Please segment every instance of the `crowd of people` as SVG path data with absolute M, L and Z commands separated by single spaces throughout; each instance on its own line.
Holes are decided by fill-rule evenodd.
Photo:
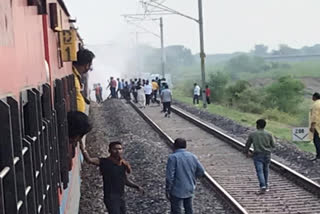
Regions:
M 161 79 L 157 77 L 150 81 L 145 79 L 137 78 L 126 80 L 118 78 L 110 77 L 108 84 L 107 90 L 110 89 L 110 94 L 108 98 L 124 99 L 128 101 L 132 101 L 137 104 L 140 108 L 144 108 L 152 103 L 160 105 L 161 102 L 163 106 L 162 112 L 164 112 L 166 117 L 170 117 L 172 97 L 172 93 L 167 82 L 165 78 Z M 99 82 L 93 86 L 95 93 L 97 103 L 101 103 L 103 101 L 102 96 L 102 88 Z
M 108 98 L 126 99 L 128 101 L 132 101 L 137 104 L 140 108 L 144 108 L 152 103 L 157 103 L 159 106 L 161 102 L 163 106 L 162 112 L 164 112 L 166 117 L 170 117 L 171 111 L 172 96 L 172 92 L 169 88 L 169 86 L 165 78 L 159 78 L 157 77 L 149 82 L 149 80 L 138 78 L 131 79 L 127 80 L 118 78 L 110 77 L 108 84 L 107 90 L 110 89 L 110 94 Z M 196 83 L 194 83 L 193 94 L 193 104 L 198 105 L 201 94 L 201 90 L 200 86 Z M 96 83 L 93 87 L 94 89 L 97 103 L 101 103 L 103 101 L 102 94 L 102 89 L 100 83 Z M 203 92 L 205 95 L 207 104 L 211 103 L 210 99 L 211 91 L 207 84 Z

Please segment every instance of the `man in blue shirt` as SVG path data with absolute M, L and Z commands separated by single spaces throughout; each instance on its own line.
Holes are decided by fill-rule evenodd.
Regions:
M 196 183 L 196 178 L 204 176 L 205 171 L 203 167 L 195 155 L 190 152 L 186 151 L 186 140 L 181 138 L 177 138 L 174 143 L 174 148 L 175 150 L 173 154 L 169 155 L 166 172 L 166 196 L 171 204 L 171 214 L 181 214 L 182 203 L 186 214 L 193 214 L 192 202 L 193 194 L 195 189 Z

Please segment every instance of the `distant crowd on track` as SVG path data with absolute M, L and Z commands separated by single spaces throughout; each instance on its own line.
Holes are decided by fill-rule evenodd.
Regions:
M 89 122 L 88 116 L 84 113 L 86 104 L 90 103 L 82 93 L 81 80 L 81 76 L 91 70 L 92 62 L 95 56 L 90 50 L 82 49 L 77 52 L 78 61 L 73 63 L 73 69 L 76 89 L 77 107 L 77 111 L 68 112 L 68 125 L 69 143 L 76 147 L 79 143 L 84 158 L 88 163 L 99 166 L 101 174 L 103 178 L 104 202 L 109 214 L 125 214 L 126 210 L 124 192 L 124 186 L 134 188 L 143 194 L 145 190 L 141 186 L 134 183 L 127 177 L 132 171 L 129 163 L 122 158 L 123 148 L 122 142 L 118 141 L 110 142 L 109 147 L 110 157 L 91 157 L 86 149 L 85 144 L 82 140 L 83 136 L 90 132 L 92 128 Z M 174 145 L 174 150 L 173 154 L 169 155 L 166 167 L 166 196 L 170 202 L 172 214 L 182 213 L 182 205 L 187 214 L 193 214 L 192 202 L 197 178 L 204 176 L 205 172 L 203 167 L 196 156 L 186 150 L 187 146 L 186 140 L 182 138 L 176 138 Z M 117 79 L 117 81 L 111 76 L 109 84 L 111 98 L 123 98 L 128 101 L 132 100 L 143 109 L 151 103 L 163 104 L 163 111 L 166 117 L 170 117 L 170 111 L 172 99 L 172 94 L 165 79 L 153 79 L 150 81 L 136 78 L 128 81 Z M 272 135 L 264 130 L 267 124 L 264 119 L 260 119 L 255 122 L 257 130 L 249 135 L 244 152 L 248 157 L 252 157 L 256 171 L 260 187 L 257 194 L 264 194 L 269 191 L 269 167 L 271 159 L 271 153 L 275 146 L 275 143 Z M 316 148 L 316 156 L 313 160 L 320 159 L 320 140 L 319 136 L 320 128 L 320 93 L 314 93 L 312 99 L 314 101 L 310 113 L 310 133 Z M 95 84 L 94 89 L 96 93 L 97 103 L 102 102 L 102 88 L 100 84 Z M 195 82 L 194 86 L 193 103 L 199 104 L 200 88 Z M 210 90 L 207 86 L 205 92 L 207 99 L 209 104 Z M 249 149 L 253 144 L 253 150 Z M 160 94 L 160 100 L 157 99 Z
M 112 98 L 126 99 L 128 101 L 132 101 L 137 104 L 139 108 L 144 108 L 152 103 L 157 103 L 159 106 L 161 102 L 163 106 L 162 112 L 164 112 L 166 117 L 170 117 L 171 111 L 172 93 L 167 82 L 165 78 L 160 78 L 156 77 L 150 81 L 145 79 L 137 78 L 126 80 L 118 78 L 110 77 L 110 80 L 108 80 L 108 85 L 107 90 L 110 89 L 110 94 L 107 99 Z M 97 103 L 103 102 L 102 93 L 103 89 L 100 83 L 93 84 L 93 86 Z M 196 83 L 194 83 L 193 92 L 193 104 L 197 106 L 199 103 L 201 92 L 200 86 Z M 207 104 L 211 104 L 210 97 L 211 93 L 210 89 L 207 84 L 204 91 L 206 99 Z

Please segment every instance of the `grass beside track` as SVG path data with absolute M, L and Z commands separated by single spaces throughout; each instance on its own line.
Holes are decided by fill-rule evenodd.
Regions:
M 228 107 L 215 104 L 211 104 L 207 107 L 208 112 L 228 118 L 233 120 L 244 126 L 255 127 L 255 121 L 262 117 L 259 114 L 245 113 Z M 270 132 L 278 138 L 287 140 L 291 142 L 292 134 L 291 136 L 292 130 L 292 126 L 275 121 L 268 120 L 268 122 L 266 130 Z M 315 153 L 315 149 L 312 142 L 293 142 L 300 150 Z M 178 91 L 174 91 L 173 97 L 177 100 L 184 103 L 192 105 L 192 98 L 190 97 L 184 96 L 180 93 Z M 202 103 L 201 100 L 197 108 L 202 109 Z

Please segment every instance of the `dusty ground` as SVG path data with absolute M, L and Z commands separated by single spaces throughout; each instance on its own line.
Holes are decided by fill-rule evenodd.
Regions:
M 320 183 L 320 160 L 314 161 L 310 161 L 314 156 L 313 154 L 301 151 L 296 146 L 289 142 L 277 138 L 276 148 L 273 157 L 275 160 L 279 161 L 292 168 L 304 175 Z M 233 121 L 227 118 L 217 115 L 212 114 L 202 110 L 200 110 L 190 105 L 175 101 L 175 105 L 195 115 L 203 120 L 212 124 L 229 135 L 245 143 L 248 136 L 255 129 L 253 128 L 247 127 L 240 125 Z
M 114 139 L 118 139 L 124 142 L 125 152 L 125 159 L 131 163 L 133 170 L 131 177 L 135 182 L 143 186 L 146 192 L 143 196 L 131 189 L 126 188 L 127 194 L 126 194 L 128 214 L 162 214 L 169 213 L 169 203 L 165 197 L 165 169 L 167 158 L 171 151 L 165 144 L 155 131 L 141 119 L 139 115 L 128 105 L 121 102 L 120 100 L 107 100 L 103 105 L 92 104 L 91 108 L 90 117 L 94 128 L 87 137 L 87 149 L 92 156 L 103 157 L 108 157 L 107 147 L 109 142 Z M 86 214 L 90 213 L 106 213 L 103 202 L 102 181 L 98 168 L 84 163 L 82 169 L 82 178 L 80 208 L 80 213 Z M 194 203 L 194 207 L 195 213 L 213 213 L 231 213 L 225 207 L 219 198 L 210 190 L 210 186 L 204 181 L 198 182 Z
M 320 78 L 306 77 L 302 78 L 301 77 L 301 81 L 304 83 L 305 87 L 306 94 L 309 94 L 309 96 L 307 96 L 311 98 L 311 95 L 315 92 L 320 92 Z

